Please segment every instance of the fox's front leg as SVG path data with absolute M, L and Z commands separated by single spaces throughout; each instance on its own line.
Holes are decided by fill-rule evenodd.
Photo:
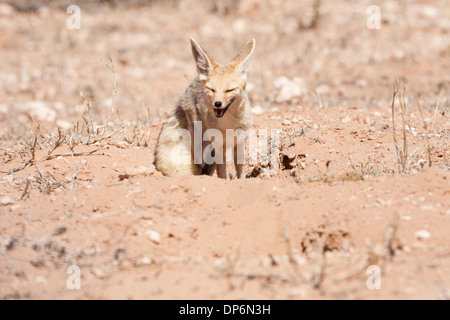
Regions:
M 242 164 L 235 163 L 236 172 L 238 180 L 239 179 L 244 179 L 246 178 L 245 171 L 245 166 L 246 165 Z
M 234 161 L 237 177 L 239 179 L 244 179 L 246 178 L 245 169 L 245 165 L 243 157 L 244 151 L 242 146 L 237 146 L 234 150 Z M 238 155 L 238 149 L 241 153 L 242 151 L 242 157 L 239 153 Z
M 210 165 L 207 165 L 206 168 L 206 174 L 210 176 L 214 176 L 212 175 L 215 173 L 216 169 L 216 164 L 214 163 Z
M 222 179 L 227 179 L 226 164 L 224 163 L 222 164 L 216 164 L 216 168 L 218 177 Z
M 218 154 L 217 157 L 220 163 L 217 163 L 215 164 L 217 172 L 218 177 L 222 179 L 227 179 L 226 160 L 226 147 L 224 146 L 222 150 L 222 154 Z M 218 151 L 220 152 L 220 148 Z M 218 149 L 214 150 L 217 151 L 217 150 Z

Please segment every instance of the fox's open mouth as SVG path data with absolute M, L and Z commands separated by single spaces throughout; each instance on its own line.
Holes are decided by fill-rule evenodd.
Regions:
M 214 112 L 216 117 L 218 118 L 222 118 L 226 112 L 228 108 L 227 106 L 226 108 L 216 109 L 215 107 Z
M 234 101 L 234 98 L 229 101 L 229 102 L 225 107 L 221 108 L 214 108 L 214 112 L 216 117 L 218 118 L 222 118 L 230 106 Z

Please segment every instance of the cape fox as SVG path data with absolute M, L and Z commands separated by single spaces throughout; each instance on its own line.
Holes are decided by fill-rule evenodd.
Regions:
M 206 174 L 213 175 L 216 170 L 219 178 L 227 179 L 226 164 L 226 153 L 227 147 L 233 150 L 237 178 L 245 178 L 245 166 L 243 156 L 245 148 L 245 137 L 240 139 L 235 135 L 226 140 L 228 128 L 238 132 L 246 131 L 252 127 L 253 123 L 252 113 L 246 89 L 247 73 L 250 58 L 255 48 L 255 40 L 251 39 L 229 63 L 225 65 L 220 64 L 199 45 L 195 40 L 191 38 L 191 48 L 197 67 L 198 77 L 194 79 L 186 90 L 179 98 L 175 108 L 165 122 L 158 139 L 155 155 L 155 167 L 166 176 L 181 176 Z M 215 139 L 205 141 L 204 135 L 209 129 L 213 129 L 222 134 L 223 140 L 214 135 Z M 195 132 L 201 123 L 201 135 L 194 140 Z M 188 132 L 189 136 L 184 139 L 180 139 L 180 131 Z M 206 161 L 204 155 L 209 153 L 215 162 Z M 178 161 L 180 152 L 186 155 L 185 161 Z

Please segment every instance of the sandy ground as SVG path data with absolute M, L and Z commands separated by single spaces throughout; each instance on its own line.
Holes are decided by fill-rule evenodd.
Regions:
M 210 1 L 153 1 L 151 5 L 133 6 L 82 5 L 82 30 L 68 30 L 65 25 L 68 14 L 56 5 L 38 6 L 28 13 L 0 2 L 0 299 L 450 299 L 450 183 L 449 160 L 450 8 L 446 1 L 385 1 L 382 6 L 382 30 L 371 30 L 366 27 L 368 0 L 350 5 L 343 1 L 322 1 L 317 27 L 307 28 L 314 16 L 313 1 L 217 1 L 225 6 L 217 8 Z M 176 178 L 165 178 L 153 168 L 154 146 L 166 115 L 196 72 L 188 43 L 193 35 L 222 62 L 229 58 L 252 36 L 258 43 L 248 78 L 256 129 L 281 129 L 282 142 L 276 156 L 281 166 L 269 176 L 260 176 L 261 165 L 247 166 L 248 180 L 223 180 L 207 176 Z M 404 123 L 398 98 L 392 115 L 393 83 L 399 79 L 407 107 Z M 67 267 L 77 266 L 81 273 L 81 290 L 69 290 Z M 367 284 L 371 265 L 380 268 L 381 288 L 371 291 Z M 120 116 L 109 117 L 112 109 L 119 109 Z M 396 151 L 403 151 L 406 138 L 406 157 Z

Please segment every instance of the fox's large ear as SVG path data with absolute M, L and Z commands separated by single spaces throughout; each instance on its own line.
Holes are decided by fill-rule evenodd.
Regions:
M 230 65 L 234 67 L 244 78 L 249 67 L 250 58 L 255 49 L 256 44 L 256 40 L 254 39 L 250 39 L 247 43 L 239 52 L 233 59 L 230 63 Z
M 193 55 L 197 65 L 197 70 L 199 77 L 200 80 L 203 81 L 208 77 L 209 73 L 214 66 L 215 63 L 212 57 L 208 55 L 206 51 L 197 43 L 195 39 L 191 38 L 190 40 L 191 42 L 191 46 Z

